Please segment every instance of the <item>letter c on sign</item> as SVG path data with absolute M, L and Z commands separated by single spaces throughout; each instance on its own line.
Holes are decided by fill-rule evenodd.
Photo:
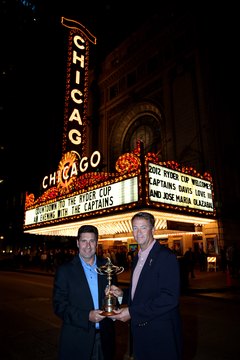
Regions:
M 43 188 L 47 188 L 48 184 L 47 186 L 46 182 L 48 180 L 48 176 L 45 176 L 42 183 Z

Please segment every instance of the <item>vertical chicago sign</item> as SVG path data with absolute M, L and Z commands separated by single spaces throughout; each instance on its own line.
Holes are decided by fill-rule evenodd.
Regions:
M 88 75 L 89 53 L 89 42 L 96 44 L 96 38 L 81 24 L 73 20 L 70 20 L 63 17 L 61 19 L 61 24 L 69 29 L 67 66 L 65 103 L 64 110 L 64 127 L 62 153 L 65 153 L 69 151 L 73 151 L 81 157 L 85 154 L 86 138 L 86 117 L 87 109 L 88 87 Z
M 91 167 L 92 169 L 97 167 L 101 160 L 99 151 L 93 152 L 88 160 L 86 156 L 87 135 L 86 137 L 88 90 L 88 76 L 89 54 L 89 42 L 96 44 L 96 39 L 81 23 L 62 17 L 61 24 L 69 29 L 68 39 L 66 73 L 66 84 L 64 110 L 63 140 L 62 143 L 62 158 L 59 164 L 57 171 L 43 178 L 42 184 L 43 190 L 56 185 L 61 193 L 65 193 L 75 178 L 86 171 Z

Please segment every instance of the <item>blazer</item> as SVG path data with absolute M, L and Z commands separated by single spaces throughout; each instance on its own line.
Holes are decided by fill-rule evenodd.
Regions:
M 179 307 L 180 291 L 180 279 L 179 264 L 176 255 L 169 249 L 157 242 L 156 242 L 150 252 L 143 267 L 138 281 L 133 300 L 131 300 L 131 293 L 132 281 L 130 285 L 128 299 L 129 310 L 131 317 L 131 328 L 133 343 L 133 354 L 135 360 L 177 360 L 181 359 L 182 353 L 182 333 Z M 136 256 L 133 262 L 133 272 L 138 260 L 138 256 Z
M 89 314 L 90 310 L 94 309 L 94 304 L 84 270 L 78 255 L 75 255 L 72 261 L 65 263 L 58 268 L 54 279 L 53 296 L 53 306 L 54 312 L 62 321 L 59 343 L 59 360 L 90 360 L 95 338 L 95 323 L 89 322 Z M 100 322 L 100 333 L 103 351 L 105 360 L 112 360 L 114 357 L 115 343 L 115 332 L 114 322 L 107 317 Z M 105 289 L 108 283 L 107 276 L 102 275 L 98 275 L 99 310 L 101 309 L 105 295 Z M 101 266 L 106 263 L 105 259 L 101 259 L 97 258 L 97 267 Z

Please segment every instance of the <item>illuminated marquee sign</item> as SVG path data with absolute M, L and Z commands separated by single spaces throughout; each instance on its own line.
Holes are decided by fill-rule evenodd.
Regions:
M 61 183 L 65 188 L 73 181 L 72 176 L 79 176 L 79 172 L 83 172 L 87 171 L 89 163 L 93 169 L 100 163 L 100 154 L 97 150 L 91 155 L 90 160 L 86 157 L 86 124 L 88 96 L 88 75 L 89 53 L 89 42 L 96 44 L 96 37 L 89 32 L 82 24 L 76 21 L 62 17 L 61 22 L 63 26 L 69 29 L 66 80 L 65 102 L 64 109 L 64 121 L 63 134 L 62 159 L 58 171 L 43 178 L 42 185 L 43 190 L 56 185 L 61 186 Z
M 64 123 L 63 146 L 63 153 L 69 151 L 73 151 L 79 154 L 80 158 L 85 154 L 86 138 L 86 122 L 87 110 L 88 88 L 88 74 L 89 52 L 89 42 L 96 44 L 96 37 L 91 34 L 81 23 L 62 17 L 61 20 L 62 25 L 69 29 L 68 54 L 66 80 L 66 88 L 64 112 Z
M 121 181 L 98 188 L 90 191 L 73 196 L 31 209 L 25 212 L 25 226 L 35 224 L 56 220 L 63 219 L 72 216 L 84 214 L 118 206 L 134 203 L 138 201 L 138 176 Z
M 205 180 L 177 171 L 161 166 L 150 163 L 148 164 L 149 186 L 149 200 L 153 202 L 162 203 L 174 206 L 189 208 L 209 212 L 213 212 L 214 210 L 212 189 L 212 185 L 210 181 Z

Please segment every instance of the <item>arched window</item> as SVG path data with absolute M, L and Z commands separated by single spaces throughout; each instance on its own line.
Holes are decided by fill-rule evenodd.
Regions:
M 141 140 L 144 145 L 145 151 L 149 151 L 157 153 L 161 150 L 161 131 L 159 123 L 155 117 L 150 115 L 142 115 L 137 118 L 129 128 L 125 136 L 123 143 L 123 153 L 133 150 L 136 146 L 137 140 Z

